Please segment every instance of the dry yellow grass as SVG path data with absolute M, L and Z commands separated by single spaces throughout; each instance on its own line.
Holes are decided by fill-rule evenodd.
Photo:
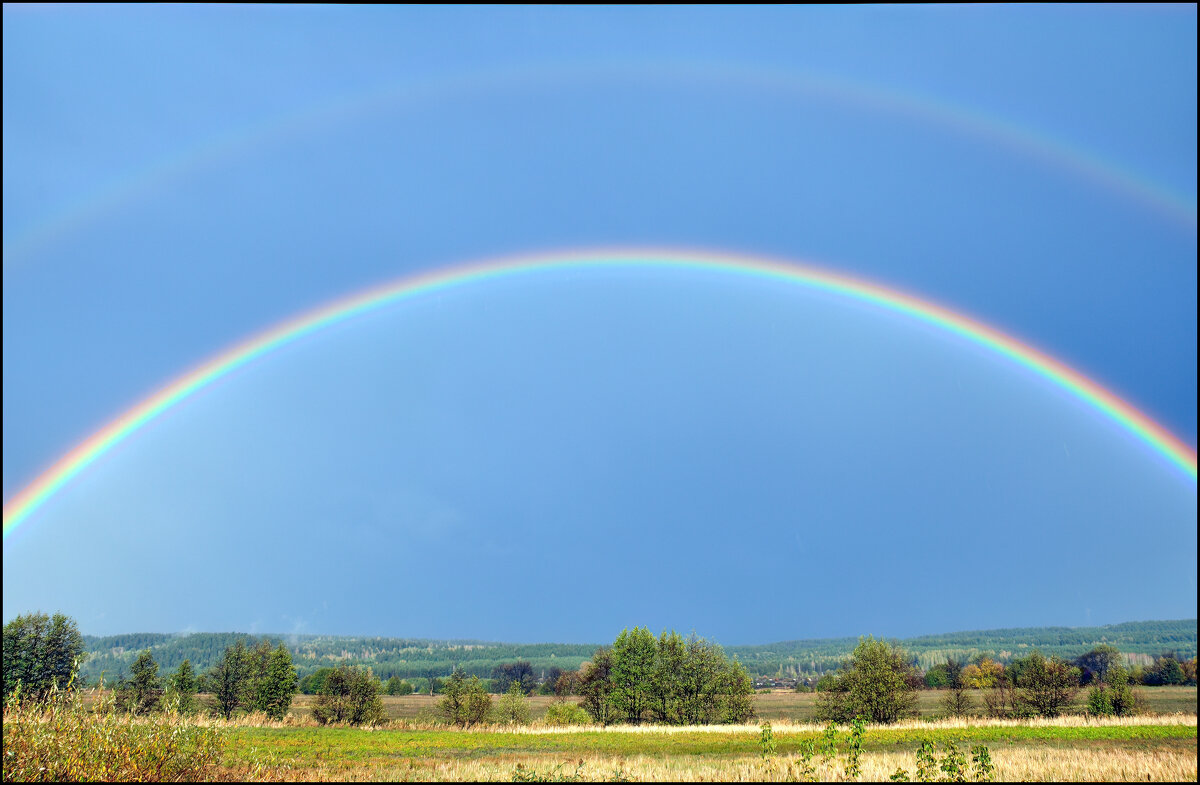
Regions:
M 518 755 L 486 758 L 414 760 L 389 768 L 346 767 L 290 771 L 292 777 L 301 779 L 425 781 L 511 781 L 518 764 L 539 775 L 578 776 L 587 781 L 612 781 L 619 778 L 644 782 L 782 781 L 788 777 L 788 765 L 796 760 L 784 756 L 767 766 L 760 757 L 652 756 L 613 756 L 580 755 L 555 763 L 548 763 L 544 757 Z M 1043 750 L 1022 748 L 992 752 L 997 781 L 1065 782 L 1196 781 L 1198 769 L 1194 751 L 1061 749 Z M 902 752 L 863 753 L 861 782 L 885 782 L 900 767 L 913 774 L 913 754 Z M 816 765 L 819 781 L 845 781 L 840 761 L 833 766 Z

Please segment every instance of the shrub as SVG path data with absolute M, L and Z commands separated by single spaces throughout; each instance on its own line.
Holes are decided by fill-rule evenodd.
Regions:
M 1079 670 L 1057 657 L 1047 659 L 1036 651 L 1025 659 L 1017 684 L 1020 689 L 1020 702 L 1035 712 L 1046 717 L 1056 717 L 1069 705 L 1078 689 Z
M 449 722 L 464 728 L 485 720 L 491 709 L 491 697 L 485 690 L 479 678 L 473 675 L 468 681 L 462 668 L 455 668 L 451 676 L 442 687 L 443 700 L 438 704 L 443 717 Z
M 496 716 L 498 721 L 505 724 L 522 725 L 528 724 L 530 719 L 530 708 L 529 701 L 525 696 L 521 682 L 513 679 L 510 683 L 508 692 L 499 699 L 496 708 Z
M 878 723 L 890 723 L 916 714 L 916 685 L 921 682 L 920 676 L 909 663 L 906 655 L 897 645 L 868 638 L 860 642 L 831 689 L 818 695 L 816 715 L 819 721 L 847 723 L 860 714 L 867 721 Z
M 548 708 L 544 721 L 547 725 L 556 726 L 587 725 L 591 723 L 591 717 L 582 707 L 573 703 L 555 703 Z
M 370 670 L 358 667 L 342 666 L 328 675 L 313 707 L 313 717 L 321 724 L 343 722 L 353 725 L 381 725 L 387 720 L 378 691 L 379 684 Z

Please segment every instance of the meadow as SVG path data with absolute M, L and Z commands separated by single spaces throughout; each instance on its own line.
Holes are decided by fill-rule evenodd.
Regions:
M 800 723 L 815 721 L 816 693 L 798 693 L 787 691 L 773 691 L 754 695 L 754 705 L 759 720 Z M 1197 714 L 1197 687 L 1167 686 L 1137 689 L 1145 701 L 1146 712 L 1154 714 Z M 382 699 L 389 719 L 417 722 L 433 722 L 436 718 L 439 696 L 420 695 L 394 696 L 383 695 Z M 918 711 L 922 718 L 938 717 L 945 713 L 939 703 L 945 693 L 935 690 L 918 691 Z M 315 695 L 295 695 L 290 713 L 303 719 L 311 716 L 311 708 Z M 531 696 L 529 700 L 532 720 L 540 720 L 555 699 L 549 696 Z M 1083 713 L 1087 695 L 1086 690 L 1079 690 L 1070 711 L 1074 713 Z M 972 696 L 976 708 L 983 709 L 983 699 L 977 694 Z
M 379 730 L 277 726 L 228 728 L 225 762 L 213 774 L 218 778 L 248 776 L 262 780 L 541 781 L 691 781 L 736 780 L 769 781 L 800 778 L 802 741 L 821 741 L 823 729 L 813 724 L 773 724 L 774 754 L 763 755 L 760 726 L 708 726 L 701 728 L 624 727 L 603 729 L 497 728 L 460 730 L 406 727 Z M 1099 721 L 1074 717 L 1021 723 L 986 720 L 911 722 L 895 726 L 868 726 L 861 749 L 859 780 L 884 781 L 901 767 L 914 775 L 915 752 L 922 741 L 934 742 L 942 754 L 952 742 L 961 753 L 978 744 L 988 745 L 998 781 L 1196 781 L 1196 716 L 1175 715 Z M 812 775 L 824 781 L 845 779 L 848 733 L 839 734 L 839 755 L 831 760 L 811 759 Z
M 821 747 L 826 729 L 808 720 L 816 698 L 813 694 L 774 692 L 754 696 L 760 718 L 751 724 L 692 727 L 631 726 L 553 728 L 537 722 L 553 699 L 532 697 L 534 723 L 528 726 L 478 726 L 464 730 L 436 723 L 435 699 L 428 696 L 384 696 L 389 722 L 379 729 L 318 726 L 311 716 L 311 696 L 300 696 L 281 723 L 250 714 L 228 722 L 209 718 L 171 721 L 220 734 L 222 751 L 220 762 L 206 766 L 202 776 L 187 779 L 276 781 L 299 780 L 348 781 L 769 781 L 814 779 L 845 782 L 851 734 L 843 727 L 838 734 L 836 757 L 804 756 L 802 751 Z M 937 691 L 921 692 L 921 718 L 895 724 L 868 726 L 862 740 L 857 779 L 884 782 L 901 768 L 916 780 L 916 752 L 923 742 L 933 743 L 939 758 L 953 750 L 963 754 L 969 781 L 973 762 L 966 754 L 978 745 L 987 746 L 996 781 L 1195 781 L 1197 777 L 1196 687 L 1144 688 L 1146 714 L 1129 718 L 1097 718 L 1074 714 L 1050 720 L 938 719 Z M 765 747 L 760 723 L 771 722 L 771 749 Z

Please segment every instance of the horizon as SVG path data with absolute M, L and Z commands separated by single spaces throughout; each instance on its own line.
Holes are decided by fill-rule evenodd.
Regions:
M 421 641 L 454 644 L 530 645 L 603 646 L 608 645 L 603 643 L 554 640 L 534 641 L 492 640 L 473 638 L 433 638 L 422 636 L 400 635 L 369 635 L 334 633 L 297 633 L 245 632 L 233 630 L 188 630 L 176 632 L 141 631 L 98 635 L 81 631 L 81 635 L 92 638 L 118 637 L 124 635 L 163 635 L 177 637 L 185 637 L 196 634 L 227 635 L 245 635 L 260 638 L 270 638 L 285 641 L 290 638 L 370 638 Z M 747 648 L 788 643 L 859 640 L 869 637 L 887 641 L 899 641 L 929 637 L 956 635 L 971 633 L 997 633 L 1026 630 L 1087 629 L 1101 629 L 1129 624 L 1199 622 L 1197 618 L 1159 619 L 1129 620 L 1114 623 L 1071 626 L 1065 625 L 1042 625 L 1031 627 L 1013 627 L 982 629 L 976 628 L 898 636 L 877 636 L 869 634 L 779 639 L 762 643 L 738 643 L 726 644 L 703 635 L 697 635 L 725 647 Z M 674 630 L 682 635 L 693 634 Z

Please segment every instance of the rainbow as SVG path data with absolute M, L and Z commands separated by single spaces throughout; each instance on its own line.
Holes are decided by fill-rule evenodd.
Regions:
M 1189 233 L 1196 232 L 1196 199 L 1127 167 L 1044 132 L 971 107 L 896 87 L 881 87 L 825 74 L 720 62 L 648 61 L 634 63 L 614 62 L 579 65 L 549 64 L 461 73 L 423 80 L 408 80 L 340 96 L 280 114 L 183 146 L 142 166 L 127 171 L 72 203 L 65 204 L 31 227 L 6 233 L 3 254 L 5 267 L 84 226 L 191 175 L 294 136 L 356 120 L 388 107 L 426 103 L 436 99 L 466 98 L 491 92 L 574 87 L 587 80 L 625 79 L 639 84 L 721 86 L 770 92 L 789 98 L 815 98 L 892 116 L 898 116 L 1007 149 L 1143 206 Z
M 614 249 L 552 253 L 489 260 L 412 275 L 335 301 L 281 323 L 222 352 L 168 384 L 79 444 L 5 504 L 3 511 L 3 537 L 6 541 L 12 532 L 75 476 L 150 422 L 228 374 L 304 337 L 356 317 L 431 293 L 507 278 L 566 270 L 630 268 L 676 269 L 685 272 L 706 271 L 756 278 L 818 290 L 863 302 L 934 326 L 994 352 L 1063 389 L 1110 418 L 1195 481 L 1197 476 L 1197 452 L 1124 400 L 1059 361 L 995 329 L 939 305 L 887 287 L 823 269 L 766 258 L 670 249 Z

